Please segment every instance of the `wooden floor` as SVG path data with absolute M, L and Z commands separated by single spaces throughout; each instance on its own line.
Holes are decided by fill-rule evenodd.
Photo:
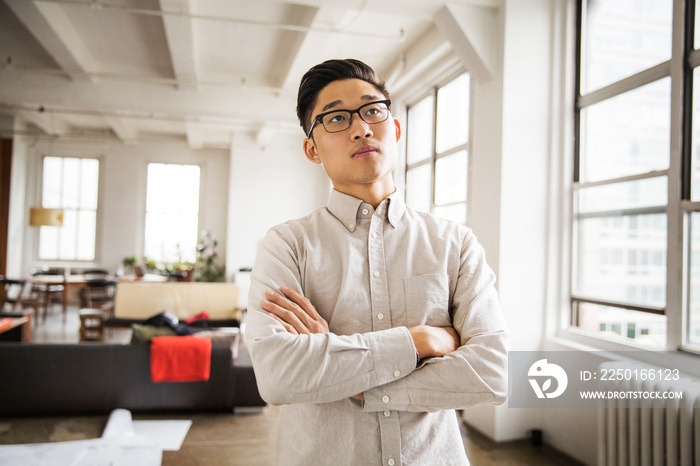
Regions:
M 133 420 L 188 419 L 194 421 L 179 451 L 163 453 L 163 465 L 181 466 L 204 465 L 229 465 L 264 466 L 274 464 L 278 413 L 278 407 L 269 406 L 255 413 L 245 414 L 213 413 L 192 413 L 172 415 L 133 414 Z M 90 416 L 5 419 L 0 420 L 0 444 L 18 444 L 100 438 L 109 416 Z M 463 424 L 462 432 L 466 452 L 473 466 L 536 465 L 540 466 L 579 465 L 576 461 L 546 446 L 535 447 L 525 440 L 497 444 Z M 33 342 L 59 342 L 72 343 L 78 341 L 78 325 L 77 310 L 72 308 L 65 324 L 57 310 L 52 313 L 46 323 L 40 323 L 33 330 Z M 113 340 L 127 342 L 128 334 L 118 332 L 109 336 Z
M 133 420 L 188 419 L 194 421 L 179 451 L 167 451 L 163 453 L 162 464 L 166 466 L 226 465 L 266 466 L 275 464 L 275 451 L 278 408 L 269 406 L 254 414 L 205 413 L 177 415 L 159 415 L 133 414 Z M 15 444 L 77 440 L 100 437 L 107 421 L 107 416 L 81 416 L 79 417 L 11 419 L 0 420 L 0 444 Z M 511 442 L 504 444 L 495 444 L 482 436 L 465 428 L 463 433 L 466 451 L 472 466 L 538 465 L 542 466 L 575 465 L 579 463 L 547 447 L 535 448 L 525 441 Z

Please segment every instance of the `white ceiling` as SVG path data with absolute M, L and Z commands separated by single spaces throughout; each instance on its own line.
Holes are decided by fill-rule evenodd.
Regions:
M 445 2 L 440 0 L 176 0 L 5 0 L 0 1 L 0 84 L 0 114 L 20 118 L 30 123 L 29 130 L 62 138 L 114 138 L 130 143 L 154 140 L 186 140 L 191 147 L 229 147 L 237 137 L 263 145 L 282 134 L 302 134 L 295 116 L 296 88 L 305 70 L 328 58 L 358 57 L 389 78 L 403 52 L 434 27 L 432 18 Z M 493 6 L 499 0 L 457 0 L 452 3 Z

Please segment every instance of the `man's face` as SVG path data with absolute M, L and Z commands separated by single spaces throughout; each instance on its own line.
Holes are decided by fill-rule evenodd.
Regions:
M 304 150 L 308 159 L 315 163 L 321 163 L 332 182 L 336 190 L 361 198 L 368 189 L 386 196 L 394 191 L 392 172 L 397 162 L 397 142 L 400 136 L 400 126 L 398 121 L 390 117 L 384 122 L 372 124 L 366 123 L 355 113 L 347 130 L 335 133 L 328 133 L 320 123 L 316 123 L 311 137 L 304 140 Z M 374 86 L 357 78 L 332 82 L 319 93 L 312 117 L 336 109 L 353 110 L 367 103 L 387 99 Z

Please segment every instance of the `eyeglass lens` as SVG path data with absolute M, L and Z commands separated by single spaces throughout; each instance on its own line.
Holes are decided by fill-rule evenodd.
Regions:
M 331 133 L 343 131 L 349 128 L 351 122 L 352 114 L 357 113 L 363 121 L 369 124 L 373 124 L 383 122 L 388 118 L 389 112 L 387 104 L 383 102 L 374 102 L 365 105 L 353 111 L 341 110 L 329 113 L 323 116 L 321 121 L 326 131 Z

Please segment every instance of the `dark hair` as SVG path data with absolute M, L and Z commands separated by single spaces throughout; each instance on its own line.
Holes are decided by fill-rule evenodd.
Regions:
M 318 96 L 322 89 L 332 82 L 349 79 L 360 79 L 371 84 L 389 100 L 390 97 L 384 83 L 373 69 L 361 61 L 354 59 L 331 59 L 315 66 L 308 70 L 302 78 L 297 95 L 297 116 L 305 134 L 308 134 L 308 130 L 311 124 L 312 113 L 317 101 Z

